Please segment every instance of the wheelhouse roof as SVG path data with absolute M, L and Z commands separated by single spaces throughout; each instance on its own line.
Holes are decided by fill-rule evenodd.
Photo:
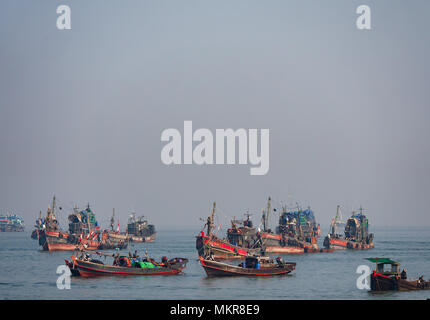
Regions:
M 399 262 L 394 261 L 389 258 L 380 258 L 377 257 L 373 258 L 365 258 L 368 260 L 377 264 L 390 264 L 399 265 Z

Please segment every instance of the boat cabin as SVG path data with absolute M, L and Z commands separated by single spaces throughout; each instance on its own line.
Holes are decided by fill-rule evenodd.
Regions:
M 253 257 L 248 257 L 245 259 L 244 266 L 246 268 L 251 268 L 260 269 L 263 264 L 263 266 L 265 265 L 272 264 L 273 262 L 269 257 L 265 257 L 251 256 Z
M 376 263 L 376 267 L 375 271 L 378 273 L 388 275 L 399 275 L 400 273 L 400 263 L 392 260 L 388 258 L 368 258 L 366 259 L 370 261 Z M 391 268 L 385 268 L 386 264 L 387 265 L 391 266 Z

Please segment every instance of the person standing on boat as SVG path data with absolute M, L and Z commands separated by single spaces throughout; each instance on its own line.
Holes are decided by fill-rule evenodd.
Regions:
M 403 269 L 401 273 L 401 279 L 406 280 L 407 278 L 407 276 L 406 269 Z

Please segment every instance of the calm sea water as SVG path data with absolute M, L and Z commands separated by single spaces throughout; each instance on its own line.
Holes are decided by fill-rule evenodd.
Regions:
M 426 299 L 430 298 L 430 291 L 398 292 L 375 294 L 356 288 L 357 266 L 365 264 L 373 268 L 373 264 L 364 259 L 372 256 L 389 257 L 400 262 L 402 267 L 407 267 L 408 276 L 416 278 L 424 273 L 426 279 L 430 278 L 430 227 L 414 227 L 410 228 L 373 228 L 376 249 L 365 251 L 337 251 L 333 253 L 325 253 L 290 255 L 284 256 L 285 260 L 297 262 L 297 268 L 291 275 L 265 278 L 207 278 L 204 271 L 198 262 L 195 247 L 195 236 L 199 230 L 160 230 L 155 243 L 131 245 L 132 252 L 136 249 L 142 256 L 146 247 L 150 256 L 158 260 L 164 255 L 170 258 L 176 256 L 189 258 L 189 263 L 183 274 L 175 276 L 137 277 L 122 277 L 72 278 L 70 290 L 58 290 L 56 284 L 57 276 L 57 266 L 64 264 L 64 259 L 70 259 L 70 252 L 42 252 L 37 241 L 30 238 L 30 230 L 23 233 L 0 233 L 0 299 L 7 299 Z

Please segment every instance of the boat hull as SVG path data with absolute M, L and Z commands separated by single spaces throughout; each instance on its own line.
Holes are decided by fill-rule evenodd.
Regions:
M 418 280 L 407 280 L 401 279 L 397 277 L 381 274 L 374 272 L 371 276 L 371 284 L 370 282 L 371 291 L 400 291 L 421 290 L 430 289 L 430 281 L 426 281 L 422 283 L 419 283 Z
M 290 246 L 266 246 L 264 251 L 266 252 L 264 253 L 277 253 L 290 254 L 294 254 L 305 253 L 305 248 L 296 247 Z
M 134 242 L 138 243 L 149 242 L 154 242 L 156 238 L 156 233 L 154 233 L 149 236 L 140 236 L 132 235 L 130 238 L 131 241 Z
M 76 249 L 80 245 L 85 245 L 87 250 L 97 250 L 100 244 L 99 242 L 85 240 L 82 242 L 79 241 L 79 237 L 71 235 L 67 233 L 56 232 L 52 231 L 41 231 L 39 234 L 39 243 L 42 247 L 44 251 L 72 251 Z
M 312 253 L 321 252 L 327 252 L 319 249 L 316 242 L 316 238 L 312 238 L 313 243 L 298 240 L 294 238 L 284 237 L 280 234 L 265 233 L 261 233 L 260 235 L 263 246 L 263 251 L 266 253 L 296 254 L 303 253 L 314 252 Z
M 55 239 L 48 239 L 43 247 L 44 252 L 45 251 L 73 251 L 80 245 L 78 244 L 74 244 Z M 84 249 L 92 251 L 99 249 L 99 243 L 95 242 L 90 242 L 86 244 L 88 246 Z
M 327 247 L 327 243 L 329 244 L 328 247 L 337 250 L 349 249 L 354 250 L 366 250 L 374 248 L 374 246 L 373 242 L 369 244 L 364 243 L 360 243 L 353 241 L 342 239 L 332 239 L 326 238 L 324 241 L 326 247 Z
M 295 269 L 295 263 L 287 263 L 284 268 L 278 267 L 271 267 L 258 269 L 252 268 L 245 268 L 226 264 L 215 261 L 203 259 L 204 258 L 200 257 L 200 262 L 206 273 L 208 277 L 231 276 L 268 276 L 285 275 L 289 273 Z
M 120 240 L 125 241 L 129 240 L 130 236 L 127 234 L 123 234 L 111 231 L 108 235 L 109 239 L 116 240 Z

